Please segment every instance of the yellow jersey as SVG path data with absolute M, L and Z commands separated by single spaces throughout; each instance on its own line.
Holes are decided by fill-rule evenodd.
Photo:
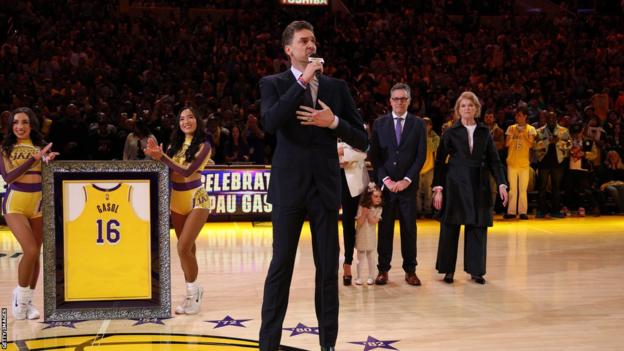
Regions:
M 182 146 L 178 151 L 171 159 L 176 163 L 186 168 L 191 162 L 186 162 L 186 153 L 192 142 L 192 138 L 186 137 L 184 142 Z M 210 154 L 208 154 L 201 163 L 198 168 L 198 172 L 203 171 L 206 165 L 210 160 Z M 203 147 L 205 147 L 209 144 L 207 144 Z M 208 146 L 208 150 L 210 149 Z
M 527 124 L 521 127 L 517 123 L 508 127 L 506 133 L 507 137 L 512 139 L 508 148 L 507 163 L 507 167 L 518 168 L 525 168 L 530 166 L 530 151 L 533 143 L 528 140 L 533 140 L 537 134 L 536 129 L 532 126 Z
M 64 233 L 65 301 L 140 299 L 151 299 L 151 266 L 150 223 L 137 214 L 132 205 L 133 188 L 130 184 L 120 183 L 113 187 L 105 189 L 93 184 L 83 185 L 84 207 L 76 218 L 69 218 L 69 191 L 65 191 L 71 182 L 64 182 L 63 187 L 65 235 Z
M 33 145 L 32 141 L 29 139 L 27 140 L 20 140 L 14 145 L 10 155 L 8 157 L 3 157 L 4 161 L 4 168 L 7 172 L 7 173 L 23 164 L 40 151 L 39 147 Z M 41 172 L 41 161 L 36 161 L 33 165 L 29 167 L 28 171 Z

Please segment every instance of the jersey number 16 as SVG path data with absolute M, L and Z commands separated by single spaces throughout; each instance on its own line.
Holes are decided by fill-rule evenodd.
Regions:
M 116 219 L 111 219 L 106 222 L 106 240 L 111 244 L 116 244 L 120 239 L 120 235 L 119 228 L 120 224 Z M 97 219 L 97 227 L 98 235 L 96 243 L 99 244 L 104 244 L 104 224 L 102 219 Z

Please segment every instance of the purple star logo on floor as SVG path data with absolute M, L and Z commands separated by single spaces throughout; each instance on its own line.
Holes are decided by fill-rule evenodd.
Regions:
M 298 323 L 296 327 L 292 328 L 283 328 L 283 330 L 286 330 L 291 331 L 291 337 L 303 334 L 308 334 L 319 335 L 319 328 L 317 327 L 309 327 L 301 323 Z
M 204 322 L 214 323 L 216 324 L 214 328 L 212 329 L 220 328 L 228 326 L 238 327 L 242 327 L 245 328 L 246 326 L 242 324 L 251 320 L 253 319 L 234 319 L 228 315 L 226 317 L 221 320 L 208 320 Z
M 83 321 L 54 321 L 52 322 L 39 322 L 42 324 L 46 324 L 46 327 L 42 328 L 42 330 L 54 328 L 63 327 L 76 329 L 75 323 L 85 322 Z
M 131 326 L 136 326 L 146 324 L 150 324 L 165 325 L 164 321 L 162 320 L 169 319 L 171 318 L 142 318 L 138 319 L 130 319 L 136 322 Z
M 397 342 L 401 340 L 392 340 L 382 341 L 375 338 L 369 335 L 366 341 L 356 342 L 350 342 L 348 343 L 361 345 L 365 346 L 364 350 L 362 351 L 367 351 L 377 349 L 377 348 L 381 349 L 398 350 L 398 349 L 390 345 Z

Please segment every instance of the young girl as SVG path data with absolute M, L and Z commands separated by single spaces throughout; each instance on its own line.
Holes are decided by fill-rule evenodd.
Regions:
M 369 183 L 368 187 L 362 194 L 356 217 L 356 241 L 355 246 L 357 250 L 358 263 L 357 266 L 357 276 L 355 282 L 356 285 L 363 285 L 362 277 L 363 265 L 365 258 L 368 260 L 368 267 L 369 273 L 367 281 L 368 286 L 374 284 L 373 276 L 376 272 L 375 266 L 374 253 L 377 245 L 376 240 L 376 224 L 380 221 L 382 212 L 382 191 L 373 183 Z
M 8 185 L 7 192 L 3 198 L 2 211 L 7 224 L 22 248 L 23 255 L 18 266 L 18 285 L 13 291 L 12 313 L 16 320 L 31 319 L 38 319 L 40 315 L 39 311 L 32 305 L 32 296 L 38 280 L 40 264 L 39 260 L 41 247 L 43 238 L 42 234 L 41 191 L 41 160 L 52 161 L 58 153 L 50 152 L 51 143 L 46 145 L 39 131 L 39 122 L 31 108 L 19 108 L 13 111 L 8 121 L 8 127 L 2 145 L 2 159 L 0 163 L 0 172 L 4 180 Z
M 178 239 L 177 249 L 186 282 L 186 297 L 183 304 L 175 308 L 175 314 L 196 314 L 200 311 L 203 289 L 196 281 L 198 273 L 198 266 L 195 254 L 196 249 L 195 241 L 209 214 L 209 199 L 201 181 L 201 172 L 210 159 L 211 146 L 206 140 L 207 136 L 200 121 L 198 114 L 191 108 L 184 108 L 177 117 L 177 128 L 172 133 L 170 145 L 165 154 L 161 145 L 157 145 L 155 139 L 149 137 L 145 154 L 166 164 L 171 169 L 171 198 L 170 203 L 171 217 L 176 235 Z

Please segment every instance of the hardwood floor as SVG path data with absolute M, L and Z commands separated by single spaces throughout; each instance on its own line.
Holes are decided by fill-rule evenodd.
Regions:
M 390 271 L 390 283 L 385 286 L 340 286 L 340 330 L 336 349 L 346 350 L 398 349 L 398 350 L 502 350 L 623 349 L 624 335 L 624 216 L 603 216 L 598 218 L 566 218 L 561 220 L 497 221 L 488 234 L 488 272 L 484 286 L 471 282 L 468 275 L 462 272 L 463 245 L 460 243 L 458 269 L 452 286 L 442 282 L 442 276 L 434 270 L 439 224 L 428 219 L 418 221 L 418 274 L 424 285 L 417 287 L 406 285 L 401 268 L 400 242 L 397 225 L 394 245 L 393 269 Z M 0 228 L 0 301 L 8 316 L 7 335 L 9 341 L 52 338 L 18 343 L 21 349 L 50 348 L 64 340 L 73 340 L 70 345 L 77 345 L 93 337 L 69 338 L 73 335 L 136 333 L 133 339 L 129 335 L 117 337 L 127 341 L 143 337 L 160 338 L 160 344 L 100 344 L 83 349 L 152 350 L 152 349 L 175 349 L 176 350 L 249 350 L 257 345 L 264 278 L 271 258 L 271 223 L 236 223 L 206 224 L 198 240 L 199 281 L 205 289 L 202 310 L 198 316 L 174 316 L 162 324 L 148 323 L 133 326 L 137 322 L 127 320 L 77 322 L 75 329 L 62 326 L 45 329 L 47 325 L 37 321 L 13 321 L 10 310 L 11 292 L 16 283 L 17 258 L 10 257 L 21 250 L 7 228 Z M 307 350 L 318 350 L 318 336 L 310 333 L 315 330 L 303 327 L 317 327 L 313 300 L 314 272 L 309 230 L 306 224 L 298 250 L 289 307 L 283 328 L 295 328 L 300 322 L 304 326 L 294 332 L 284 330 L 282 344 Z M 185 286 L 174 244 L 172 247 L 172 305 L 181 302 Z M 217 321 L 229 316 L 236 320 L 249 319 L 238 326 L 217 327 Z M 42 291 L 37 289 L 34 302 L 42 311 Z M 380 341 L 367 347 L 356 342 Z M 15 344 L 9 342 L 9 349 L 18 349 Z M 177 334 L 198 335 L 186 338 Z M 253 342 L 222 338 L 248 339 Z M 183 337 L 185 342 L 171 342 Z M 199 335 L 211 336 L 203 339 Z

